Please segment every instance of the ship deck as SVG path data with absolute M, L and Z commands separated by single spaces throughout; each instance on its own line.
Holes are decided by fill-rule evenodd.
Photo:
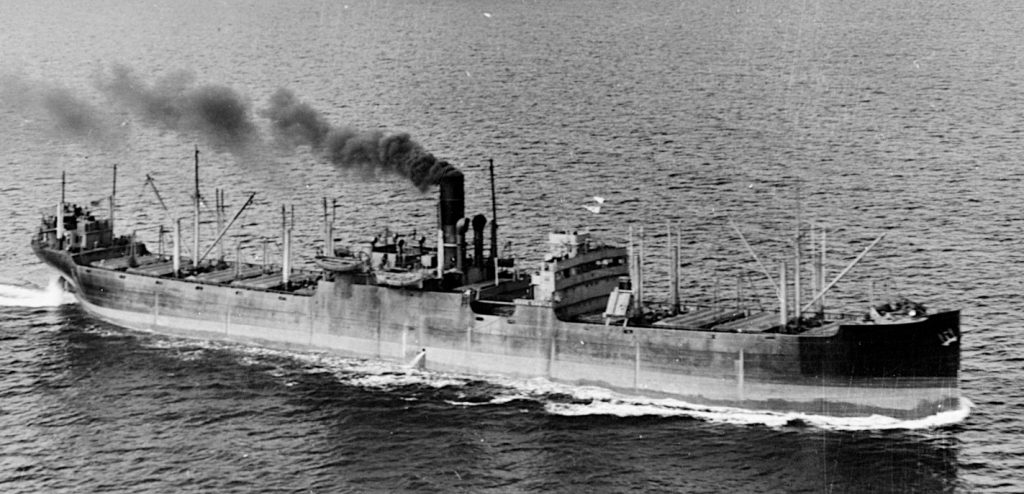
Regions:
M 323 277 L 322 271 L 297 269 L 291 272 L 288 283 L 284 284 L 281 266 L 219 261 L 206 261 L 197 268 L 191 267 L 191 259 L 183 258 L 180 265 L 184 267 L 181 279 L 198 283 L 236 287 L 254 290 L 309 295 L 315 292 L 316 281 Z M 630 320 L 629 326 L 676 330 L 743 333 L 779 333 L 779 312 L 773 311 L 742 309 L 735 307 L 703 307 L 695 306 L 681 313 L 669 315 L 667 308 L 658 307 L 656 313 L 662 315 L 642 321 Z M 495 284 L 491 281 L 458 287 L 458 291 L 469 289 L 481 295 L 472 306 L 475 312 L 494 315 L 511 315 L 515 310 L 516 300 L 523 296 L 530 285 L 514 281 Z M 157 278 L 169 278 L 174 276 L 173 261 L 166 256 L 147 254 L 139 256 L 110 257 L 85 264 L 93 267 Z M 842 321 L 857 320 L 863 322 L 862 316 L 846 314 L 829 314 L 825 323 L 811 324 L 794 332 L 810 336 L 831 334 Z M 575 316 L 572 321 L 587 324 L 610 324 L 600 312 Z M 792 326 L 788 332 L 794 333 Z
M 694 307 L 681 313 L 642 321 L 630 321 L 629 327 L 646 327 L 675 330 L 740 333 L 780 333 L 780 317 L 777 311 L 715 307 Z M 807 320 L 806 325 L 797 329 L 790 325 L 787 329 L 787 333 L 811 336 L 824 336 L 833 334 L 838 326 L 855 321 L 862 324 L 866 323 L 861 315 L 838 313 L 827 313 L 824 320 Z M 622 324 L 622 320 L 608 322 L 602 313 L 592 313 L 574 317 L 574 321 L 591 324 Z M 664 313 L 667 309 L 658 308 Z
M 181 279 L 204 284 L 234 286 L 258 290 L 306 294 L 312 293 L 309 286 L 322 276 L 318 271 L 300 269 L 292 270 L 289 277 L 289 283 L 285 285 L 280 266 L 230 262 L 226 261 L 200 263 L 199 268 L 191 268 L 191 259 L 181 258 L 182 273 Z M 166 256 L 148 254 L 140 256 L 123 256 L 106 258 L 84 264 L 92 267 L 156 278 L 169 278 L 174 276 L 173 261 Z

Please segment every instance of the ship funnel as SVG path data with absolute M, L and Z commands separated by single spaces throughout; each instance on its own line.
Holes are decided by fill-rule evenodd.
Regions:
M 456 266 L 458 254 L 458 231 L 457 223 L 464 215 L 464 176 L 457 170 L 451 169 L 438 180 L 440 190 L 439 209 L 439 225 L 441 233 L 443 246 L 443 258 L 439 260 L 439 264 L 446 270 Z

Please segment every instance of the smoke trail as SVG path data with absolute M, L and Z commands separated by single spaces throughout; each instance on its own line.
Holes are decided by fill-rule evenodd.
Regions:
M 152 86 L 140 78 L 128 67 L 121 65 L 114 65 L 109 73 L 97 76 L 96 87 L 114 101 L 123 105 L 144 119 L 173 130 L 198 133 L 216 144 L 238 149 L 258 140 L 258 134 L 250 114 L 249 105 L 242 96 L 229 87 L 214 85 L 195 86 L 195 77 L 189 72 L 175 72 L 160 78 Z
M 73 93 L 70 89 L 48 83 L 30 80 L 13 74 L 2 74 L 0 78 L 0 101 L 8 108 L 14 109 L 31 116 L 37 116 L 50 121 L 57 132 L 63 135 L 75 137 L 86 137 L 104 142 L 116 134 L 116 128 L 112 116 Z
M 299 101 L 290 90 L 281 88 L 271 96 L 268 107 L 259 113 L 271 120 L 275 133 L 284 143 L 294 145 L 309 145 L 315 148 L 321 147 L 331 129 L 329 125 L 318 112 L 306 103 Z
M 270 119 L 276 136 L 280 142 L 293 145 L 309 145 L 315 149 L 322 149 L 331 161 L 342 166 L 369 166 L 376 170 L 398 174 L 411 180 L 422 191 L 438 183 L 441 177 L 448 174 L 460 174 L 457 168 L 447 162 L 438 160 L 431 154 L 427 152 L 406 133 L 390 134 L 377 130 L 362 131 L 349 127 L 332 128 L 322 116 L 308 104 L 299 100 L 289 90 L 282 88 L 272 95 L 266 108 L 260 114 Z
M 54 119 L 57 128 L 75 135 L 88 135 L 101 130 L 103 126 L 97 114 L 97 109 L 72 95 L 70 91 L 64 88 L 50 88 L 42 93 L 42 105 Z

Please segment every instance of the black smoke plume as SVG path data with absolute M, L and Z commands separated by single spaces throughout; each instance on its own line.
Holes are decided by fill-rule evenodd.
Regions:
M 332 127 L 323 116 L 308 104 L 299 100 L 291 91 L 282 88 L 273 94 L 261 114 L 270 119 L 275 135 L 280 142 L 292 145 L 308 145 L 325 153 L 332 162 L 342 166 L 368 166 L 376 170 L 398 174 L 411 180 L 422 191 L 437 183 L 443 175 L 462 173 L 448 162 L 438 160 L 431 154 L 427 152 L 406 133 L 390 134 L 378 130 L 362 131 L 349 127 Z
M 259 113 L 271 121 L 275 134 L 284 144 L 295 145 L 309 145 L 315 148 L 320 148 L 331 130 L 330 126 L 318 112 L 306 103 L 299 101 L 291 91 L 281 88 L 272 95 L 268 103 L 268 107 Z
M 104 126 L 99 115 L 99 110 L 83 100 L 78 98 L 65 88 L 54 87 L 44 90 L 41 95 L 41 105 L 53 118 L 58 129 L 76 135 L 87 135 L 101 131 Z
M 243 147 L 257 140 L 258 136 L 248 103 L 235 91 L 229 87 L 214 85 L 196 85 L 194 76 L 188 72 L 176 72 L 165 76 L 149 84 L 135 74 L 132 69 L 122 65 L 114 65 L 110 72 L 97 75 L 96 87 L 114 101 L 125 106 L 143 119 L 173 130 L 197 133 L 209 139 L 215 144 L 225 145 L 231 148 Z
M 102 142 L 106 142 L 117 133 L 113 117 L 67 88 L 49 83 L 31 80 L 14 74 L 2 74 L 0 78 L 0 101 L 7 108 L 19 111 L 24 115 L 50 121 L 59 134 L 68 136 L 95 139 Z

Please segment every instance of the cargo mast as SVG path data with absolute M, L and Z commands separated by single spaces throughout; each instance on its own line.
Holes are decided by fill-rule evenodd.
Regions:
M 195 149 L 194 198 L 194 202 L 193 245 L 193 267 L 198 268 L 199 259 L 198 255 L 200 251 L 199 243 L 200 231 L 199 233 L 200 223 L 200 200 L 199 177 L 199 150 L 197 145 Z
M 111 232 L 115 231 L 114 230 L 115 222 L 114 223 L 115 217 L 116 191 L 117 179 L 117 166 L 115 163 L 113 166 L 113 170 L 112 191 L 109 200 L 109 205 L 110 209 L 109 216 L 109 223 Z
M 496 194 L 494 170 L 494 163 L 493 159 L 489 159 L 490 167 L 490 177 L 492 208 L 491 231 L 491 255 L 492 261 L 490 264 L 494 266 L 495 272 L 495 279 L 497 279 L 497 273 L 498 267 L 497 263 L 498 255 L 498 246 L 497 233 L 498 227 L 496 209 Z

